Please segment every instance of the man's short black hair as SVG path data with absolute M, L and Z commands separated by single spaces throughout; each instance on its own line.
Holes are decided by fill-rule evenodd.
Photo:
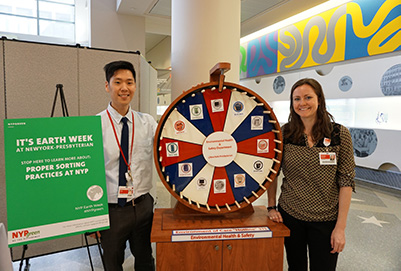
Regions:
M 119 61 L 114 61 L 107 64 L 104 67 L 105 74 L 107 82 L 111 83 L 110 82 L 110 80 L 111 78 L 117 70 L 129 70 L 132 72 L 135 82 L 136 80 L 136 73 L 133 64 L 127 61 L 123 61 L 121 60 Z

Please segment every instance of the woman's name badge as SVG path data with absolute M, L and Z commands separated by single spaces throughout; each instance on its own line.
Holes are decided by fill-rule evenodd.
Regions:
M 132 198 L 133 196 L 133 187 L 129 186 L 119 186 L 118 197 L 119 198 Z
M 335 165 L 337 164 L 336 157 L 336 153 L 334 152 L 325 152 L 323 153 L 319 153 L 319 157 L 320 165 Z

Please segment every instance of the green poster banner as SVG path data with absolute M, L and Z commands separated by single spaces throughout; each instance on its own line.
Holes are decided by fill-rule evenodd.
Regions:
M 103 149 L 101 123 L 100 116 L 16 119 L 4 119 L 5 158 L 8 232 L 8 242 L 10 247 L 21 245 L 109 228 L 108 208 Z

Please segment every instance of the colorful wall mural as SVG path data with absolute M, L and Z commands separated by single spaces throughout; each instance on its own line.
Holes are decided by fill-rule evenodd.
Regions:
M 240 55 L 241 59 L 240 74 L 241 79 L 315 66 L 385 53 L 401 50 L 401 0 L 356 0 L 317 15 L 245 43 L 241 45 Z

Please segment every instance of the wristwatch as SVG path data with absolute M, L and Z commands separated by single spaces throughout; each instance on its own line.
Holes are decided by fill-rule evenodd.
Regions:
M 268 213 L 269 211 L 275 209 L 273 210 L 277 210 L 277 206 L 276 205 L 274 206 L 267 207 Z

